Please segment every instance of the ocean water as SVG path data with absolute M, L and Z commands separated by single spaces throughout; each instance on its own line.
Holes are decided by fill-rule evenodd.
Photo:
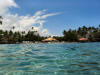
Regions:
M 0 45 L 0 75 L 100 75 L 100 43 L 41 43 L 37 44 L 10 44 Z

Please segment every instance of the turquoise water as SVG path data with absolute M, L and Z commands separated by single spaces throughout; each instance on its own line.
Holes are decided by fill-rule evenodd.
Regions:
M 51 44 L 44 43 L 45 44 L 41 43 L 37 44 L 13 44 L 7 45 L 9 44 L 4 45 L 0 45 L 0 75 L 100 75 L 100 43 L 49 43 Z

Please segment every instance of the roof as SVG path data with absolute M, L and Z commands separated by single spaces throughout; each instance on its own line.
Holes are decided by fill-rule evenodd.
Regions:
M 41 41 L 46 42 L 56 41 L 56 39 L 54 38 L 48 38 Z
M 89 39 L 85 38 L 80 38 L 79 41 L 87 41 Z

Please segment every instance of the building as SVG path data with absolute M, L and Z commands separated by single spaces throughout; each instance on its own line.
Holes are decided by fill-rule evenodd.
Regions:
M 54 42 L 58 41 L 54 38 L 51 37 L 43 40 L 41 41 L 43 42 Z
M 84 41 L 82 42 L 87 41 L 89 40 L 86 38 L 79 38 L 79 41 Z

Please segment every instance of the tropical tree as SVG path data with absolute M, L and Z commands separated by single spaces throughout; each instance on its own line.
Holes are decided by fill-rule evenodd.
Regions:
M 1 15 L 0 17 L 0 23 L 2 26 L 2 19 L 3 19 Z

